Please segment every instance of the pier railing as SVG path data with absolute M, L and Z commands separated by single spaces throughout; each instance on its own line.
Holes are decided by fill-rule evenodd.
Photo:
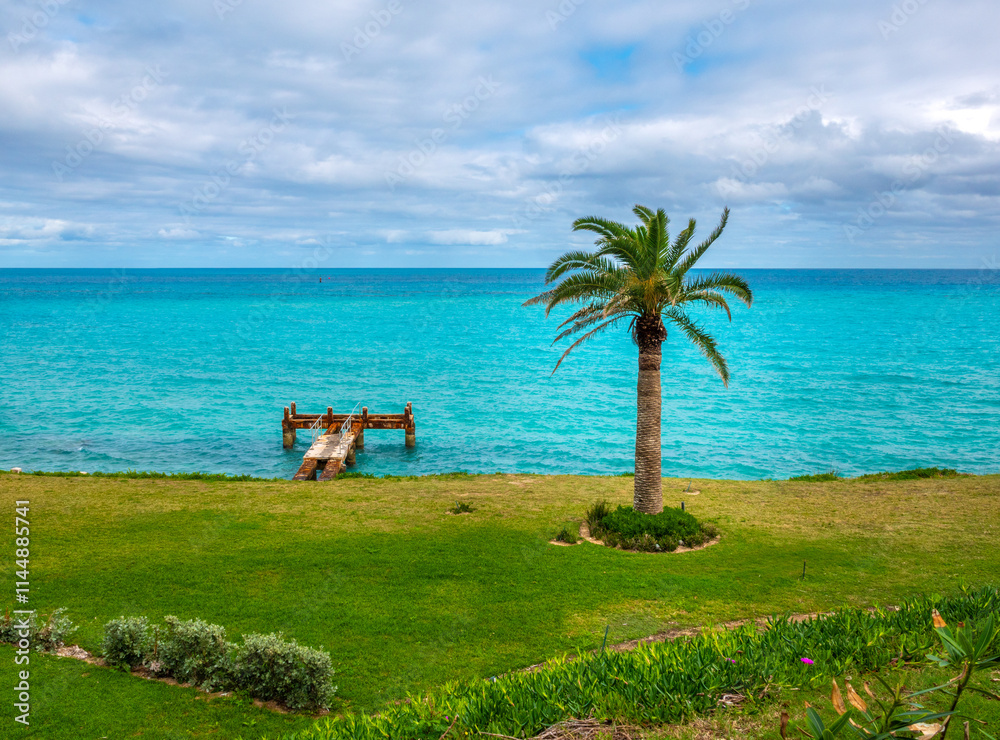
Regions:
M 361 405 L 360 400 L 351 411 L 341 426 L 339 432 L 342 437 L 351 430 L 353 419 L 357 413 L 358 410 Z

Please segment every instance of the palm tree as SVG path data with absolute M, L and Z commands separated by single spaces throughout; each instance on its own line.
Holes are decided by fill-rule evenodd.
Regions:
M 661 474 L 661 355 L 669 324 L 679 328 L 708 360 L 728 387 L 729 372 L 725 358 L 718 351 L 716 341 L 685 313 L 686 304 L 701 304 L 724 311 L 732 320 L 725 293 L 751 305 L 752 293 L 744 278 L 725 272 L 691 278 L 686 274 L 722 233 L 730 212 L 725 208 L 720 223 L 708 238 L 693 248 L 687 248 L 695 232 L 695 219 L 671 242 L 667 228 L 669 220 L 663 209 L 655 211 L 637 204 L 632 211 L 642 222 L 633 228 L 599 217 L 582 217 L 573 223 L 573 231 L 587 230 L 599 234 L 594 252 L 574 251 L 565 253 L 551 264 L 546 275 L 546 285 L 560 282 L 523 305 L 545 304 L 547 313 L 560 304 L 584 304 L 558 326 L 563 329 L 552 343 L 585 331 L 561 356 L 552 373 L 575 347 L 602 332 L 626 322 L 639 352 L 634 492 L 634 510 L 655 515 L 663 510 Z

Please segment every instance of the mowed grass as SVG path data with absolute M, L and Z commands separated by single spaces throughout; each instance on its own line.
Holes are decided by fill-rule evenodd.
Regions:
M 562 652 L 599 646 L 606 625 L 611 643 L 678 627 L 708 624 L 774 613 L 823 611 L 849 604 L 890 603 L 919 592 L 952 592 L 961 584 L 995 583 L 1000 567 L 1000 476 L 904 481 L 757 482 L 694 480 L 698 495 L 683 494 L 688 480 L 664 480 L 665 500 L 719 526 L 722 542 L 704 550 L 675 554 L 634 554 L 591 545 L 556 547 L 547 543 L 564 524 L 581 522 L 585 507 L 598 499 L 630 504 L 632 478 L 506 475 L 344 480 L 328 483 L 126 480 L 0 475 L 0 494 L 12 523 L 15 499 L 31 500 L 31 604 L 41 610 L 65 605 L 81 628 L 73 640 L 92 652 L 98 649 L 103 623 L 120 615 L 199 617 L 226 627 L 232 639 L 243 633 L 280 631 L 300 642 L 332 652 L 341 702 L 334 709 L 376 709 L 390 700 L 455 679 L 489 676 L 535 663 Z M 458 500 L 473 505 L 472 514 L 446 514 Z M 13 594 L 13 566 L 7 570 L 5 593 Z M 125 687 L 148 682 L 122 675 Z M 146 726 L 143 737 L 168 737 Z

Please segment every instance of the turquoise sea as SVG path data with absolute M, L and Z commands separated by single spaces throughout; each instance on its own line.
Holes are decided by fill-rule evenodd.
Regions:
M 632 470 L 637 352 L 626 335 L 606 335 L 578 349 L 554 376 L 550 373 L 562 349 L 551 345 L 559 318 L 520 304 L 542 289 L 542 270 L 87 270 L 2 269 L 0 278 L 0 468 L 100 471 L 124 470 L 197 471 L 291 477 L 310 439 L 301 432 L 296 450 L 281 449 L 282 407 L 295 400 L 300 411 L 349 411 L 358 401 L 374 412 L 399 412 L 412 401 L 417 424 L 417 448 L 405 449 L 402 431 L 370 431 L 356 469 L 370 473 L 421 474 L 453 471 L 608 474 Z M 717 338 L 733 372 L 728 390 L 684 338 L 672 333 L 663 349 L 663 466 L 665 475 L 722 478 L 779 478 L 834 469 L 846 474 L 935 465 L 980 473 L 1000 471 L 1000 270 L 741 270 L 757 294 L 753 309 L 736 308 L 731 325 L 718 313 L 699 314 Z

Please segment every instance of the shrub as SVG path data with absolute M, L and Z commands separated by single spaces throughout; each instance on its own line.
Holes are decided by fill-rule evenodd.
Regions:
M 158 657 L 160 662 L 159 672 L 174 677 L 177 681 L 201 685 L 208 690 L 220 682 L 219 669 L 230 646 L 226 641 L 225 628 L 198 619 L 183 621 L 174 616 L 167 616 L 163 618 L 167 625 L 167 631 L 161 643 Z
M 697 532 L 700 528 L 697 519 L 688 512 L 673 508 L 665 508 L 661 513 L 653 515 L 637 512 L 632 507 L 621 506 L 603 518 L 602 524 L 605 529 L 614 531 L 626 537 L 636 537 L 643 534 L 650 534 L 655 538 L 671 535 L 682 539 Z
M 606 545 L 647 552 L 674 551 L 682 542 L 691 548 L 702 545 L 717 535 L 715 526 L 701 524 L 693 515 L 680 509 L 668 508 L 659 514 L 651 515 L 637 512 L 631 507 L 619 506 L 616 510 L 605 515 L 601 520 L 597 529 Z M 592 507 L 587 516 L 596 509 Z
M 455 506 L 448 510 L 452 513 L 456 515 L 464 513 L 471 513 L 475 510 L 467 503 L 463 502 L 456 502 Z
M 78 629 L 65 614 L 66 608 L 57 608 L 52 611 L 47 619 L 41 621 L 38 613 L 34 612 L 29 615 L 13 615 L 8 612 L 0 619 L 0 642 L 15 644 L 24 638 L 21 633 L 27 626 L 28 634 L 27 638 L 34 650 L 51 652 L 63 646 L 67 637 Z
M 279 701 L 289 708 L 327 708 L 334 694 L 332 660 L 327 652 L 300 645 L 277 634 L 264 635 L 250 634 L 238 645 L 227 642 L 224 628 L 198 619 L 183 621 L 173 616 L 166 616 L 166 634 L 155 656 L 151 655 L 151 628 L 146 617 L 122 617 L 106 623 L 102 646 L 107 663 L 132 668 L 147 662 L 162 676 L 171 677 L 181 682 L 199 685 L 204 689 L 241 690 L 258 699 Z M 6 624 L 0 620 L 0 637 Z
M 107 622 L 104 627 L 104 636 L 101 647 L 104 658 L 109 665 L 131 669 L 146 662 L 152 644 L 150 627 L 146 617 L 123 617 Z
M 243 645 L 232 645 L 227 664 L 228 677 L 234 687 L 243 690 L 260 699 L 279 701 L 289 708 L 327 708 L 336 690 L 333 684 L 333 669 L 330 655 L 323 651 L 299 645 L 293 640 L 284 640 L 281 634 L 253 634 L 245 636 Z
M 579 540 L 578 536 L 569 526 L 564 526 L 555 537 L 555 541 L 562 542 L 569 544 L 576 544 Z
M 591 535 L 596 538 L 601 538 L 603 532 L 602 521 L 611 511 L 610 504 L 604 500 L 596 502 L 587 509 L 585 516 Z

